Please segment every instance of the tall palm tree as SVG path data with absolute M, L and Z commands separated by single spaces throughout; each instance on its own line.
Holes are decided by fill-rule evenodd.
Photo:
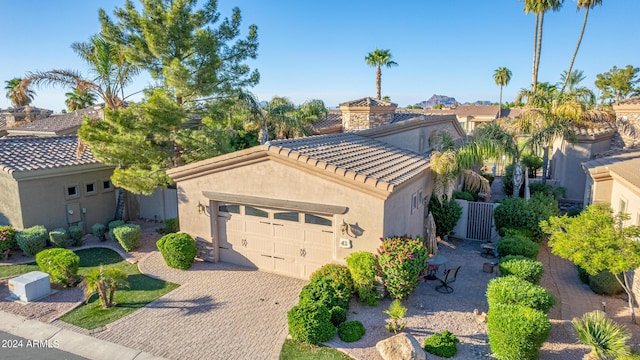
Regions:
M 510 70 L 508 68 L 504 67 L 500 67 L 494 71 L 494 79 L 496 84 L 500 86 L 500 100 L 499 102 L 500 106 L 500 110 L 502 107 L 502 94 L 503 86 L 506 86 L 510 82 L 512 74 Z
M 126 61 L 124 54 L 118 46 L 106 41 L 99 35 L 93 35 L 88 42 L 77 42 L 72 44 L 72 48 L 90 67 L 91 78 L 85 78 L 78 71 L 57 69 L 41 72 L 41 71 L 29 73 L 21 82 L 21 86 L 27 88 L 32 85 L 58 85 L 78 89 L 78 91 L 88 91 L 94 93 L 104 102 L 106 107 L 110 109 L 116 109 L 122 107 L 126 98 L 124 92 L 125 88 L 139 72 L 138 68 Z
M 390 59 L 392 59 L 392 55 L 389 49 L 385 49 L 381 50 L 376 48 L 374 51 L 369 53 L 365 58 L 365 60 L 369 65 L 377 68 L 376 75 L 376 83 L 377 99 L 381 101 L 381 67 L 384 66 L 388 68 L 399 65 L 394 61 Z
M 66 98 L 65 103 L 69 112 L 85 108 L 94 104 L 95 104 L 96 98 L 95 93 L 91 92 L 87 89 L 83 89 L 73 88 L 73 91 L 65 93 Z
M 524 0 L 524 13 L 535 13 L 536 17 L 536 21 L 534 31 L 534 45 L 532 69 L 532 91 L 536 91 L 538 80 L 538 74 L 541 51 L 544 16 L 548 10 L 557 11 L 561 8 L 564 0 Z
M 579 83 L 583 81 L 586 78 L 582 70 L 576 70 L 578 69 L 572 71 L 568 74 L 566 70 L 561 73 L 561 92 L 563 92 L 568 85 L 568 92 L 572 92 L 578 87 Z
M 34 98 L 35 94 L 32 90 L 24 88 L 20 86 L 22 79 L 20 78 L 14 78 L 5 82 L 5 90 L 7 90 L 6 96 L 11 102 L 14 107 L 19 107 L 27 105 L 31 103 Z
M 577 9 L 579 10 L 584 7 L 585 11 L 584 18 L 581 30 L 576 47 L 573 54 L 569 67 L 565 74 L 565 78 L 562 86 L 560 91 L 563 92 L 568 84 L 569 78 L 572 72 L 573 65 L 579 49 L 584 33 L 589 13 L 589 10 L 593 8 L 597 5 L 602 5 L 602 0 L 577 0 Z

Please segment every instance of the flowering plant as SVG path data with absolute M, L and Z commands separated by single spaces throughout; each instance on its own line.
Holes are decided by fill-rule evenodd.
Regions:
M 427 251 L 422 241 L 404 237 L 392 237 L 383 239 L 381 246 L 378 249 L 378 260 L 382 273 L 382 277 L 389 293 L 394 299 L 403 299 L 410 295 L 418 286 L 427 263 Z
M 5 261 L 8 257 L 10 250 L 16 246 L 15 235 L 15 229 L 11 225 L 7 226 L 0 226 L 0 251 Z

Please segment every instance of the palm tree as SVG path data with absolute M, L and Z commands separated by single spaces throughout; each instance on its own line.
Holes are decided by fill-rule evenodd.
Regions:
M 568 74 L 566 70 L 561 73 L 561 82 L 562 86 L 560 91 L 563 92 L 568 85 L 568 92 L 573 92 L 577 88 L 579 83 L 583 81 L 585 78 L 584 74 L 582 70 L 576 70 L 578 69 L 572 71 Z
M 541 53 L 543 26 L 545 12 L 550 10 L 557 11 L 561 8 L 564 0 L 524 0 L 524 12 L 527 13 L 533 12 L 536 16 L 536 21 L 534 31 L 534 45 L 532 69 L 532 91 L 536 90 L 538 82 L 537 80 L 538 76 L 538 72 Z
M 93 294 L 97 293 L 102 304 L 103 309 L 109 308 L 114 306 L 113 299 L 115 291 L 117 288 L 122 286 L 127 287 L 129 286 L 127 279 L 128 275 L 122 270 L 117 268 L 104 268 L 101 264 L 101 266 L 90 271 L 84 278 L 83 282 L 85 297 L 85 303 L 88 303 Z
M 10 100 L 12 104 L 15 108 L 23 106 L 30 104 L 36 94 L 32 90 L 24 88 L 20 86 L 22 79 L 20 78 L 14 78 L 5 82 L 5 90 L 7 90 L 6 97 Z
M 511 72 L 508 68 L 504 67 L 500 67 L 494 71 L 494 79 L 496 84 L 500 86 L 500 110 L 502 107 L 502 94 L 503 86 L 507 86 L 510 81 L 512 73 Z
M 381 50 L 376 48 L 375 51 L 369 53 L 365 58 L 365 60 L 370 66 L 377 67 L 376 76 L 376 83 L 377 99 L 381 101 L 381 67 L 384 66 L 388 68 L 399 65 L 394 61 L 390 59 L 392 59 L 392 55 L 389 49 L 385 49 Z
M 94 104 L 96 100 L 95 94 L 91 92 L 87 89 L 82 89 L 74 88 L 72 92 L 65 93 L 66 98 L 65 103 L 69 112 L 85 108 Z
M 572 73 L 572 69 L 583 37 L 590 9 L 595 7 L 597 5 L 602 5 L 602 0 L 577 0 L 577 9 L 584 8 L 585 12 L 584 18 L 581 30 L 576 47 L 574 52 L 568 69 L 565 73 L 565 77 L 560 91 L 563 92 L 568 84 L 569 77 Z
M 27 88 L 32 85 L 59 85 L 76 89 L 81 92 L 86 91 L 94 93 L 104 102 L 106 107 L 110 109 L 118 109 L 124 105 L 124 101 L 127 97 L 124 93 L 124 89 L 139 72 L 138 68 L 126 61 L 123 51 L 117 46 L 104 40 L 100 35 L 94 35 L 85 43 L 79 42 L 73 43 L 71 47 L 91 68 L 92 78 L 84 78 L 78 71 L 56 69 L 43 72 L 33 72 L 28 74 L 21 83 L 22 87 Z

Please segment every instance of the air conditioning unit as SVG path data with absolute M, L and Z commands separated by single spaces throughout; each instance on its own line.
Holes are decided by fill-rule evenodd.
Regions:
M 34 301 L 44 297 L 51 293 L 49 274 L 38 271 L 33 271 L 9 280 L 8 285 L 10 293 L 10 298 L 17 299 L 26 302 Z

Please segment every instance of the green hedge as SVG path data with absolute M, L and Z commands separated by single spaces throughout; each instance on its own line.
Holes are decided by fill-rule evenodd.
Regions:
M 469 201 L 477 201 L 473 194 L 467 191 L 454 191 L 452 195 L 453 199 L 459 199 Z
M 504 360 L 533 360 L 538 359 L 539 351 L 542 345 L 547 339 L 551 328 L 551 324 L 544 312 L 521 305 L 514 305 L 496 304 L 492 307 L 490 307 L 487 319 L 488 334 L 490 347 L 497 359 Z
M 138 247 L 138 243 L 140 239 L 141 233 L 141 229 L 139 225 L 131 224 L 126 224 L 115 228 L 111 230 L 117 241 L 118 241 L 125 251 L 130 251 Z
M 365 251 L 351 253 L 346 258 L 347 265 L 354 283 L 355 291 L 357 294 L 360 301 L 368 305 L 374 306 L 378 305 L 379 296 L 375 287 L 375 278 L 379 270 L 378 262 L 376 258 L 371 252 Z
M 338 330 L 338 334 L 341 340 L 349 343 L 357 341 L 361 339 L 366 333 L 364 325 L 359 321 L 351 321 L 347 322 L 344 322 L 339 325 Z
M 37 225 L 32 227 L 28 228 L 16 233 L 16 241 L 18 245 L 25 255 L 34 256 L 45 248 L 47 244 L 48 232 L 45 226 Z
M 122 220 L 115 220 L 110 222 L 109 221 L 108 226 L 109 230 L 112 230 L 123 225 L 125 225 L 125 222 Z
M 462 213 L 462 209 L 458 203 L 454 199 L 444 200 L 440 203 L 435 197 L 431 197 L 428 207 L 433 216 L 436 227 L 436 235 L 442 237 L 449 235 L 451 233 Z
M 517 256 L 509 255 L 500 259 L 499 266 L 500 273 L 502 276 L 513 275 L 530 282 L 538 285 L 544 273 L 544 269 L 543 264 L 539 261 L 522 256 Z
M 446 358 L 449 358 L 455 356 L 457 352 L 457 345 L 460 341 L 454 334 L 447 330 L 446 330 L 441 333 L 436 333 L 428 337 L 424 341 L 423 346 L 426 351 L 431 354 Z
M 311 302 L 307 302 L 295 306 L 287 312 L 288 327 L 289 333 L 293 340 L 315 344 L 328 341 L 333 337 L 336 332 L 335 326 L 331 323 L 329 310 L 322 304 Z
M 323 305 L 330 311 L 336 307 L 348 309 L 349 300 L 337 296 L 336 291 L 332 284 L 332 281 L 328 278 L 323 277 L 316 279 L 303 287 L 299 296 L 299 304 L 308 303 L 318 303 Z
M 105 235 L 107 231 L 107 227 L 104 224 L 100 223 L 95 223 L 92 227 L 92 234 L 96 237 L 103 241 L 105 240 Z
M 339 304 L 338 305 L 348 310 L 348 305 L 354 292 L 354 283 L 350 271 L 346 266 L 335 264 L 326 264 L 310 275 L 310 282 L 314 282 L 321 279 L 326 279 L 330 285 L 334 290 L 335 295 L 338 299 Z
M 539 226 L 540 221 L 547 220 L 552 216 L 557 216 L 559 213 L 557 201 L 554 198 L 541 193 L 532 196 L 528 201 L 521 198 L 507 198 L 501 201 L 499 206 L 494 210 L 494 217 L 496 227 L 503 236 L 505 228 L 520 228 L 525 229 L 531 232 L 533 241 L 539 242 L 543 240 L 546 236 Z
M 69 238 L 68 234 L 66 230 L 62 228 L 56 228 L 49 232 L 49 238 L 52 246 L 60 248 L 66 248 L 66 243 Z
M 496 249 L 500 258 L 510 255 L 517 256 L 522 256 L 533 259 L 537 258 L 539 251 L 539 245 L 536 243 L 523 236 L 505 236 L 499 240 L 496 246 Z
M 178 218 L 169 218 L 164 221 L 164 227 L 160 228 L 157 230 L 160 234 L 164 234 L 177 233 L 179 230 L 179 222 Z
M 83 226 L 81 225 L 73 225 L 69 227 L 69 234 L 72 241 L 72 246 L 81 246 L 82 244 L 82 238 L 84 234 Z
M 36 255 L 36 262 L 40 270 L 49 274 L 52 282 L 66 286 L 74 285 L 78 279 L 77 274 L 80 262 L 79 256 L 70 250 L 61 248 L 52 248 L 54 249 L 43 250 Z
M 165 262 L 169 267 L 186 270 L 191 267 L 197 254 L 196 242 L 189 234 L 183 233 L 171 233 L 164 236 L 157 241 L 156 244 L 162 255 Z
M 487 299 L 490 310 L 498 304 L 514 304 L 526 306 L 542 311 L 546 314 L 554 306 L 556 301 L 553 295 L 546 289 L 538 285 L 536 285 L 512 275 L 491 279 L 487 286 Z
M 612 273 L 606 270 L 601 272 L 596 275 L 589 275 L 589 287 L 597 294 L 612 295 L 616 295 L 622 292 L 623 288 Z
M 15 230 L 10 224 L 5 226 L 0 226 L 0 259 L 8 257 L 10 250 L 16 247 Z

